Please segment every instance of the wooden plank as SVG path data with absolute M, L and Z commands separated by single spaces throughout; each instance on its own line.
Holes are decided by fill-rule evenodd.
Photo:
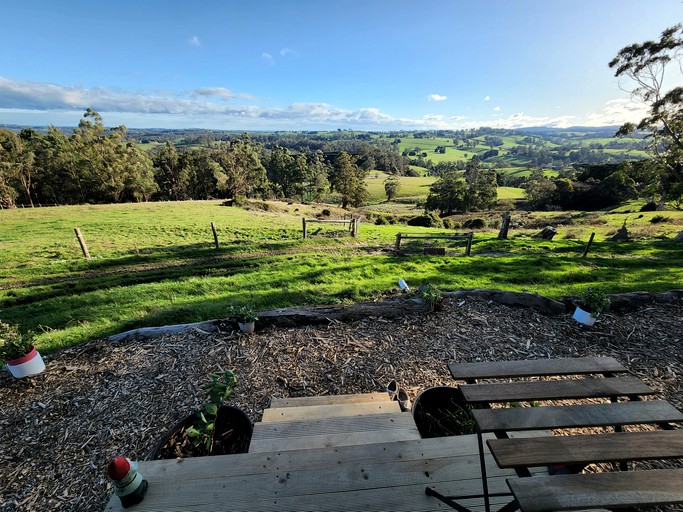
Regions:
M 276 408 L 264 409 L 262 422 L 273 422 L 337 417 L 367 415 L 378 414 L 388 414 L 396 412 L 400 412 L 400 407 L 397 401 L 388 401 L 384 402 L 371 402 L 328 405 L 307 406 Z
M 558 380 L 465 385 L 459 387 L 467 401 L 473 403 L 526 401 L 564 399 L 596 398 L 603 397 L 628 397 L 653 394 L 655 392 L 637 378 L 629 376 L 598 379 L 591 378 L 571 380 Z
M 576 510 L 597 507 L 616 508 L 683 503 L 683 469 L 669 469 L 665 470 L 637 471 L 573 475 L 557 475 L 549 477 L 537 477 L 518 479 L 509 479 L 508 484 L 518 501 L 523 512 L 541 512 L 563 510 Z
M 497 439 L 487 440 L 487 444 L 499 467 L 506 468 L 539 466 L 563 464 L 585 464 L 603 462 L 612 462 L 683 458 L 683 430 L 669 430 L 663 431 L 631 432 L 573 436 L 558 436 L 547 438 L 517 439 Z
M 389 402 L 391 399 L 387 392 L 372 392 L 374 393 L 339 395 L 316 396 L 310 397 L 278 398 L 271 399 L 270 408 L 298 407 L 307 406 L 328 405 L 369 402 L 373 403 L 380 402 Z
M 381 443 L 389 443 L 397 441 L 415 440 L 422 439 L 416 428 L 406 428 L 387 431 L 375 431 L 325 434 L 299 437 L 260 439 L 252 439 L 249 449 L 250 453 L 308 449 L 315 448 L 347 446 L 366 445 Z
M 631 401 L 615 403 L 587 404 L 564 406 L 530 407 L 524 407 L 497 409 L 474 409 L 472 412 L 478 426 L 482 432 L 563 428 L 575 428 L 593 426 L 612 426 L 634 424 L 652 424 L 668 422 L 683 422 L 683 414 L 666 401 L 658 400 L 651 401 Z
M 491 362 L 463 363 L 451 363 L 447 366 L 453 378 L 461 380 L 519 377 L 562 375 L 578 375 L 607 373 L 622 373 L 628 371 L 614 357 L 589 357 L 587 358 L 564 358 Z
M 326 418 L 311 420 L 300 420 L 264 423 L 263 422 L 255 424 L 252 439 L 267 438 L 300 437 L 305 436 L 335 433 L 347 433 L 369 431 L 385 431 L 397 429 L 411 428 L 418 431 L 411 414 L 396 412 L 394 413 L 375 415 L 350 416 Z

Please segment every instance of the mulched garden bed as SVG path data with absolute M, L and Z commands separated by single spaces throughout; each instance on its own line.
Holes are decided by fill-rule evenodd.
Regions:
M 46 358 L 47 372 L 18 382 L 2 370 L 0 381 L 0 511 L 102 510 L 113 493 L 104 468 L 111 457 L 122 453 L 132 459 L 145 459 L 167 428 L 205 403 L 202 387 L 209 373 L 233 368 L 240 379 L 231 404 L 242 408 L 257 422 L 272 398 L 374 392 L 394 378 L 408 391 L 412 400 L 425 387 L 453 384 L 446 366 L 448 362 L 613 355 L 665 399 L 683 410 L 683 306 L 679 304 L 652 304 L 630 313 L 605 315 L 592 329 L 580 326 L 568 315 L 546 316 L 529 309 L 509 307 L 479 298 L 449 299 L 442 313 L 412 314 L 393 320 L 370 318 L 349 324 L 334 322 L 322 327 L 274 328 L 249 336 L 227 333 L 189 332 L 142 340 L 129 339 L 121 341 L 95 340 Z

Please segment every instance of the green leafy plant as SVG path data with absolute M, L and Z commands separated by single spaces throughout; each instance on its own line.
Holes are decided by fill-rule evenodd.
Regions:
M 578 299 L 578 303 L 581 308 L 595 316 L 599 315 L 603 311 L 609 309 L 611 303 L 609 299 L 601 289 L 594 287 L 587 287 L 580 295 Z
M 18 331 L 18 327 L 7 324 L 0 321 L 0 359 L 7 361 L 11 361 L 27 355 L 33 348 L 33 337 L 29 335 L 23 335 Z
M 421 300 L 426 303 L 429 303 L 433 310 L 438 308 L 443 302 L 443 296 L 440 290 L 431 284 L 427 283 L 420 287 L 418 293 Z
M 240 323 L 244 324 L 254 322 L 259 319 L 256 310 L 252 306 L 247 304 L 248 305 L 236 306 L 228 306 L 228 314 Z
M 209 397 L 208 402 L 204 405 L 203 409 L 197 412 L 197 418 L 193 425 L 185 430 L 185 432 L 195 447 L 202 449 L 208 454 L 213 450 L 215 435 L 215 425 L 219 407 L 232 396 L 237 383 L 237 378 L 233 371 L 227 370 L 223 374 L 213 373 L 209 375 L 211 380 L 203 386 L 207 392 Z

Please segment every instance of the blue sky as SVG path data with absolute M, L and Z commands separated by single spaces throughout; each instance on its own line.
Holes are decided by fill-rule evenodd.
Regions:
M 353 0 L 145 1 L 6 1 L 0 5 L 0 123 L 28 125 L 76 125 L 87 106 L 99 111 L 107 125 L 168 128 L 205 128 L 247 130 L 290 130 L 343 129 L 377 130 L 442 128 L 612 125 L 642 118 L 642 109 L 631 102 L 607 64 L 624 45 L 658 38 L 663 29 L 683 21 L 682 0 L 522 0 L 456 1 Z

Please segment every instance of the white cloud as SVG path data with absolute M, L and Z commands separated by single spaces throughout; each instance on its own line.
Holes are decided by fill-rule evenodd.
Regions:
M 284 57 L 291 56 L 297 57 L 300 55 L 296 51 L 290 48 L 282 48 L 280 51 L 280 55 Z
M 492 109 L 496 112 L 500 112 L 501 111 L 501 107 L 499 106 L 497 106 Z
M 491 100 L 490 95 L 489 97 L 488 95 L 484 97 L 483 101 L 489 101 Z
M 193 46 L 201 46 L 201 43 L 198 37 L 199 36 L 193 35 L 188 41 L 189 44 Z
M 436 94 L 431 94 L 427 96 L 429 102 L 430 101 L 442 102 L 447 100 L 447 96 Z
M 237 96 L 235 93 L 228 89 L 223 87 L 208 87 L 204 88 L 195 89 L 189 92 L 190 96 L 196 97 L 200 96 L 207 97 L 215 97 L 227 99 L 231 99 Z
M 585 116 L 565 115 L 550 117 L 528 115 L 522 112 L 486 120 L 466 119 L 455 112 L 446 115 L 431 113 L 416 118 L 398 117 L 371 106 L 354 109 L 341 108 L 322 102 L 303 102 L 282 106 L 267 106 L 243 103 L 257 99 L 249 94 L 234 91 L 225 87 L 203 87 L 179 93 L 168 90 L 140 92 L 101 87 L 88 88 L 37 82 L 20 82 L 0 77 L 0 109 L 4 122 L 15 123 L 9 119 L 22 119 L 16 124 L 33 124 L 32 119 L 47 119 L 48 123 L 91 107 L 104 115 L 109 123 L 123 122 L 129 126 L 144 127 L 198 127 L 236 129 L 268 129 L 273 128 L 298 129 L 352 127 L 359 129 L 464 129 L 485 126 L 510 129 L 532 126 L 548 126 L 560 128 L 579 125 L 593 126 L 622 124 L 627 121 L 638 121 L 644 114 L 644 107 L 629 100 L 619 99 L 607 102 L 602 111 Z
M 621 98 L 607 101 L 601 112 L 595 112 L 587 114 L 585 125 L 590 126 L 620 125 L 627 122 L 637 123 L 648 114 L 648 109 L 644 103 L 634 101 L 631 99 Z
M 269 53 L 265 52 L 262 53 L 262 58 L 267 59 L 265 60 L 271 61 L 273 60 L 273 56 Z

